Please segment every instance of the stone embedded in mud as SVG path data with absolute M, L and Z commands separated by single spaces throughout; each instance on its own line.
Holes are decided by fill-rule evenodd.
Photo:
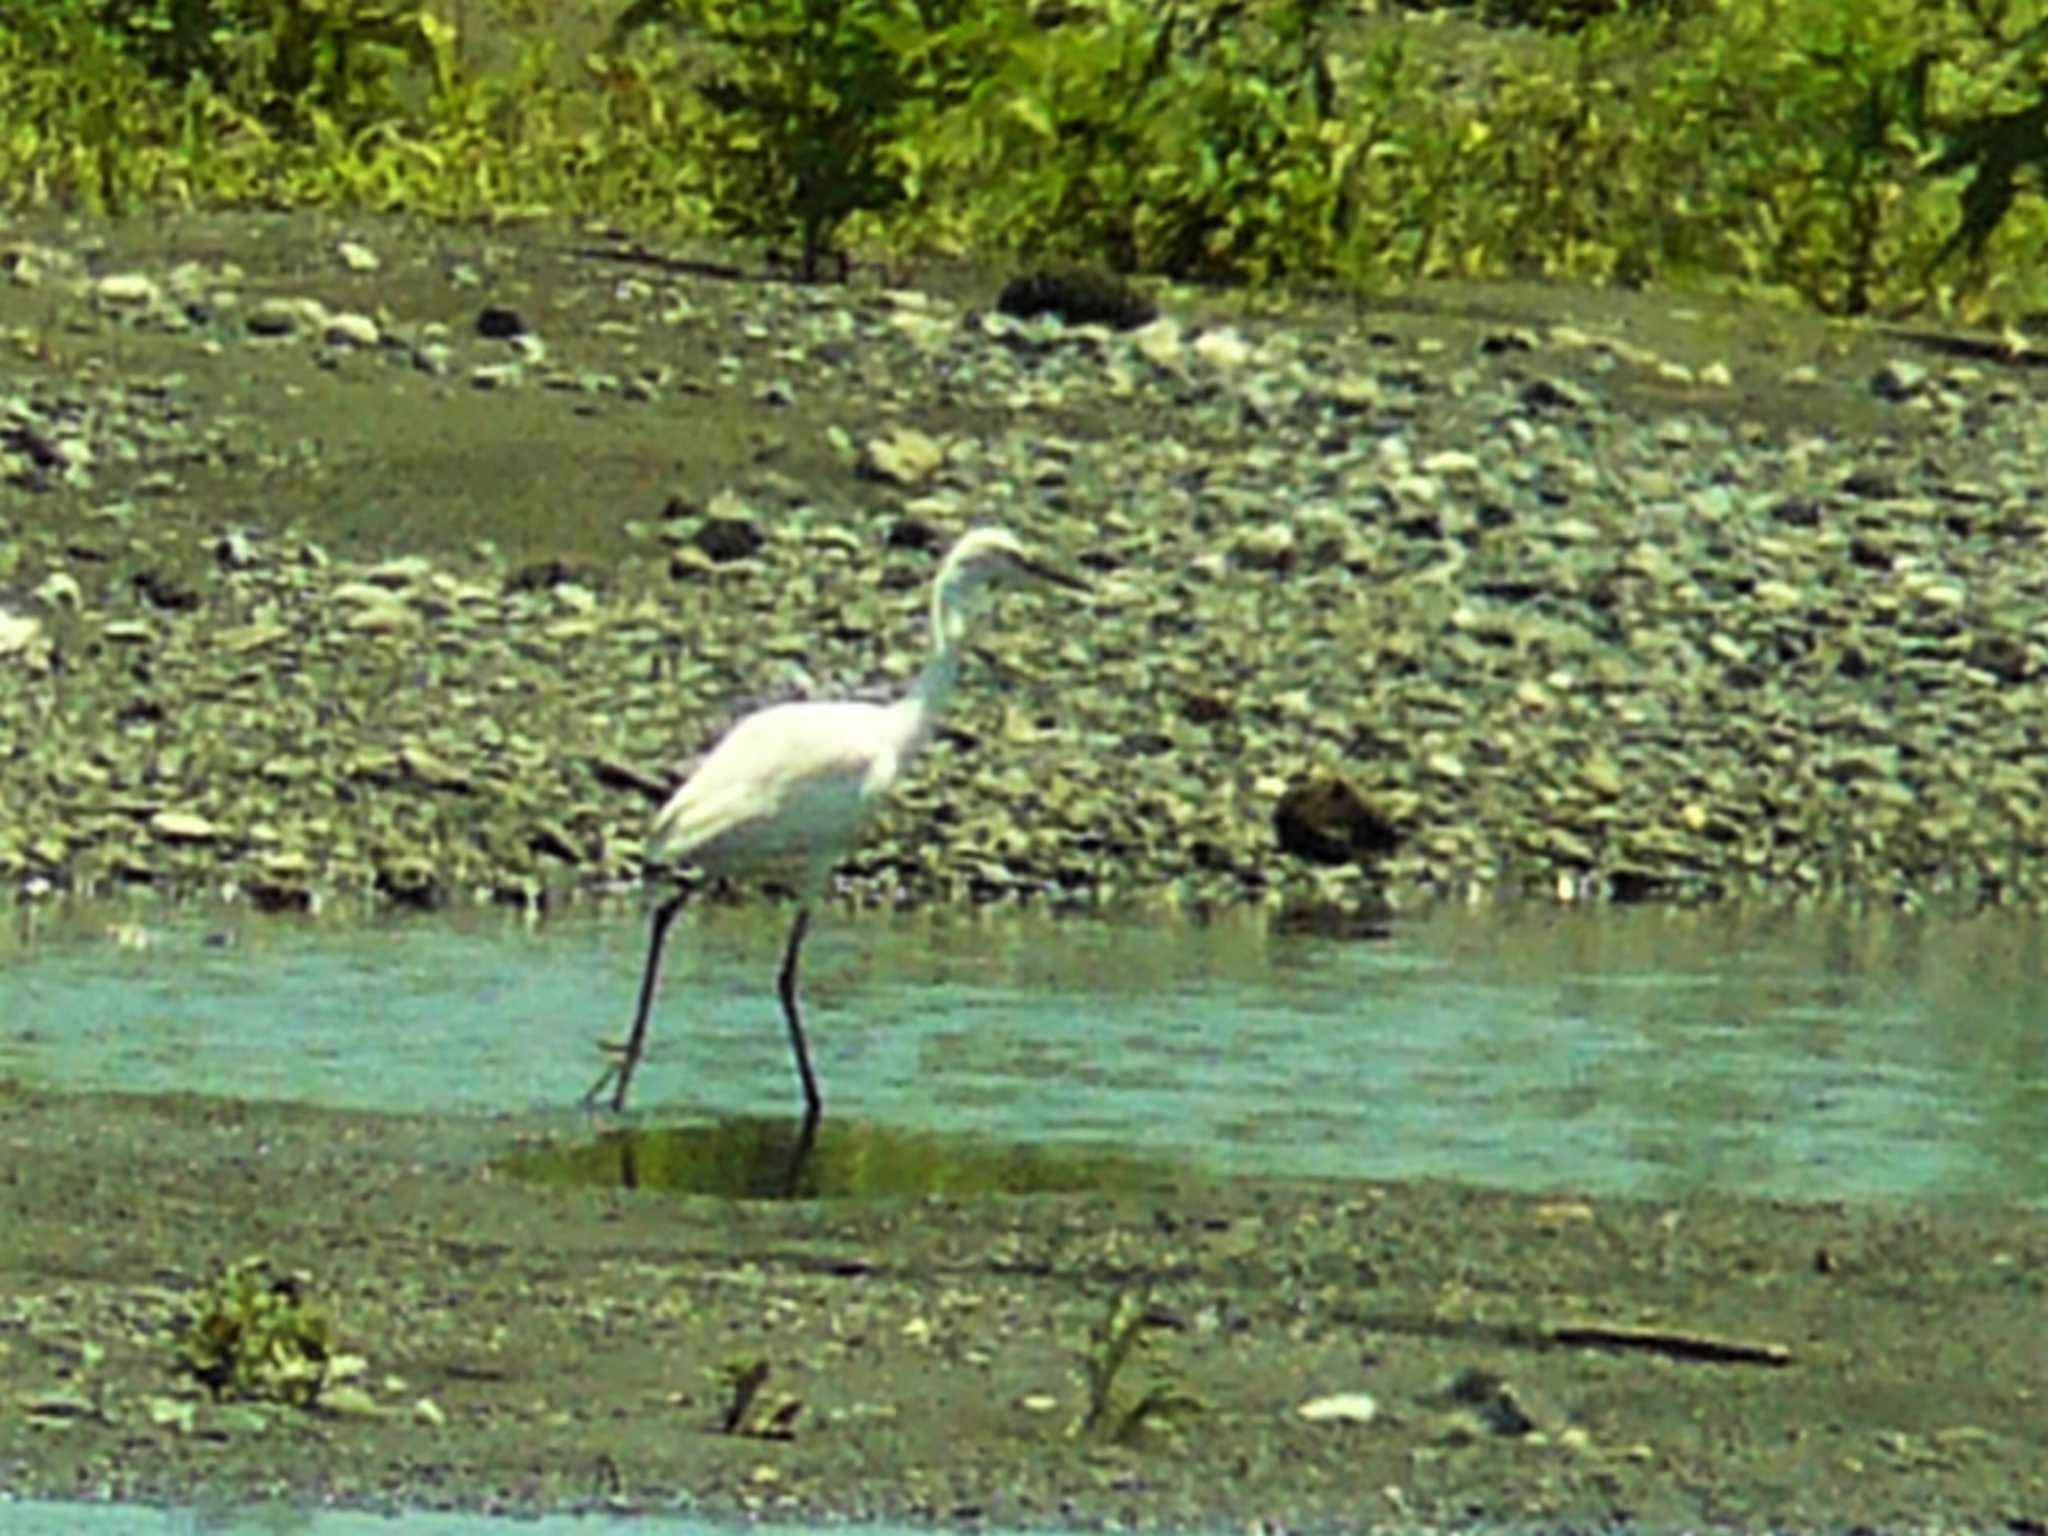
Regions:
M 486 339 L 510 340 L 528 333 L 529 327 L 523 316 L 517 311 L 504 306 L 490 305 L 480 310 L 475 323 L 476 334 Z
M 410 742 L 399 750 L 399 763 L 415 781 L 428 787 L 462 793 L 472 793 L 476 786 L 470 774 L 425 746 Z
M 149 819 L 149 828 L 157 837 L 170 842 L 210 842 L 221 835 L 221 829 L 210 819 L 197 813 L 166 809 L 157 813 Z
M 350 312 L 331 315 L 323 328 L 323 339 L 331 346 L 353 347 L 366 350 L 376 348 L 383 340 L 382 332 L 374 319 L 366 315 Z
M 1347 1423 L 1363 1425 L 1373 1422 L 1378 1415 L 1378 1404 L 1370 1394 L 1362 1392 L 1346 1392 L 1317 1397 L 1303 1402 L 1296 1407 L 1297 1416 L 1309 1422 Z
M 907 487 L 916 487 L 931 477 L 944 461 L 944 450 L 934 438 L 914 428 L 900 427 L 889 433 L 872 438 L 866 443 L 862 465 L 864 472 L 873 477 Z
M 1294 567 L 1297 556 L 1297 540 L 1292 528 L 1282 522 L 1244 530 L 1232 546 L 1232 557 L 1243 568 L 1283 575 Z
M 389 635 L 408 631 L 420 625 L 420 616 L 404 602 L 386 595 L 381 600 L 362 603 L 344 621 L 345 628 L 353 633 L 373 635 Z
M 255 543 L 248 534 L 240 530 L 231 530 L 217 537 L 213 545 L 213 551 L 218 564 L 229 569 L 245 569 L 256 563 L 257 555 Z
M 586 579 L 580 567 L 558 557 L 521 566 L 505 577 L 501 590 L 507 595 L 543 592 L 556 587 L 580 582 Z
M 326 321 L 325 307 L 315 299 L 280 296 L 268 296 L 251 305 L 246 313 L 245 326 L 251 336 L 269 339 L 286 338 L 305 330 L 317 330 Z
M 710 561 L 721 564 L 750 559 L 758 554 L 766 542 L 766 534 L 752 517 L 712 516 L 705 519 L 690 537 L 690 543 Z
M 1435 1395 L 1434 1400 L 1460 1416 L 1469 1415 L 1490 1434 L 1518 1439 L 1538 1429 L 1538 1418 L 1525 1403 L 1523 1394 L 1504 1377 L 1495 1372 L 1477 1367 L 1468 1367 L 1456 1373 Z
M 82 603 L 82 590 L 77 580 L 67 572 L 59 571 L 50 574 L 35 589 L 33 595 L 45 608 L 77 610 Z
M 211 647 L 218 653 L 229 656 L 240 656 L 262 649 L 290 636 L 291 630 L 283 624 L 274 622 L 256 622 L 222 629 L 211 636 Z
M 41 621 L 31 616 L 17 615 L 0 608 L 0 658 L 26 656 L 39 647 L 43 632 Z
M 433 572 L 432 562 L 419 555 L 407 555 L 383 561 L 363 573 L 363 583 L 395 590 L 409 586 L 430 577 Z
M 1203 330 L 1190 345 L 1190 350 L 1197 359 L 1218 372 L 1233 372 L 1245 368 L 1253 358 L 1253 347 L 1234 326 Z
M 1131 333 L 1131 341 L 1138 354 L 1154 367 L 1163 371 L 1176 372 L 1183 366 L 1187 354 L 1182 329 L 1178 322 L 1166 317 L 1161 317 L 1148 324 L 1140 327 Z
M 1870 389 L 1881 398 L 1895 402 L 1910 400 L 1920 393 L 1929 381 L 1930 371 L 1925 366 L 1907 359 L 1894 359 L 1886 362 L 1871 376 Z
M 1564 412 L 1583 413 L 1591 411 L 1597 403 L 1592 393 L 1574 381 L 1561 377 L 1552 376 L 1533 379 L 1522 388 L 1519 397 L 1522 407 L 1536 414 Z
M 1371 807 L 1353 786 L 1338 777 L 1299 778 L 1288 786 L 1275 807 L 1272 825 L 1282 851 L 1320 864 L 1368 863 L 1383 859 L 1398 849 L 1402 836 L 1392 822 Z
M 186 612 L 198 607 L 203 600 L 197 590 L 160 571 L 144 570 L 135 574 L 131 581 L 132 588 L 150 607 L 169 612 Z
M 995 304 L 998 312 L 1023 321 L 1051 314 L 1068 326 L 1099 325 L 1115 330 L 1132 331 L 1153 322 L 1158 316 L 1157 306 L 1130 282 L 1105 271 L 1072 266 L 1037 269 L 1011 278 L 1002 288 Z
M 4 273 L 13 285 L 28 288 L 39 287 L 48 276 L 57 273 L 74 273 L 80 265 L 80 258 L 75 252 L 55 246 L 40 245 L 24 241 L 13 241 L 0 246 L 0 273 Z
M 155 307 L 160 301 L 161 291 L 157 283 L 143 272 L 124 272 L 104 275 L 93 286 L 94 296 L 102 303 L 110 307 L 143 309 Z

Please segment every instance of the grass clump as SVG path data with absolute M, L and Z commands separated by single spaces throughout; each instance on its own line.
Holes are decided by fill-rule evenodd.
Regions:
M 177 1368 L 204 1385 L 215 1399 L 232 1398 L 273 1401 L 300 1407 L 312 1407 L 331 1384 L 362 1372 L 362 1360 L 336 1350 L 331 1316 L 310 1294 L 310 1277 L 302 1272 L 279 1273 L 265 1257 L 251 1257 L 229 1264 L 218 1279 L 198 1294 L 194 1309 L 173 1344 Z
M 1086 1407 L 1070 1431 L 1075 1437 L 1091 1437 L 1113 1445 L 1129 1447 L 1139 1444 L 1149 1429 L 1168 1428 L 1205 1410 L 1206 1405 L 1165 1371 L 1156 1367 L 1150 1379 L 1133 1394 L 1119 1390 L 1120 1380 L 1129 1365 L 1146 1351 L 1148 1331 L 1156 1326 L 1149 1285 L 1120 1289 L 1112 1298 L 1104 1317 L 1091 1327 L 1086 1347 L 1081 1351 L 1081 1371 L 1086 1391 Z

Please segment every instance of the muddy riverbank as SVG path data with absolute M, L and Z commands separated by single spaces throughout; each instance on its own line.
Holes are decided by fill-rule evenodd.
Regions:
M 1522 1521 L 1802 1529 L 2029 1529 L 2048 1506 L 2040 1366 L 2048 1226 L 2014 1211 L 1867 1209 L 1708 1197 L 1667 1202 L 1508 1195 L 1441 1185 L 1199 1183 L 1138 1166 L 1077 1191 L 1021 1194 L 869 1201 L 732 1201 L 512 1174 L 505 1158 L 560 1159 L 560 1138 L 585 1145 L 583 1178 L 631 1166 L 633 1146 L 597 1128 L 536 1138 L 490 1122 L 387 1118 L 186 1099 L 62 1098 L 0 1088 L 8 1243 L 0 1247 L 0 1477 L 13 1492 L 55 1497 L 714 1511 L 809 1519 L 885 1513 L 944 1521 L 1312 1528 Z M 364 1369 L 343 1413 L 217 1401 L 173 1368 L 171 1340 L 224 1265 L 257 1254 L 299 1271 Z M 1140 1346 L 1110 1384 L 1106 1416 L 1088 1429 L 1090 1343 L 1120 1303 L 1141 1308 Z M 769 1368 L 739 1433 L 726 1432 L 733 1369 Z M 1125 1423 L 1148 1391 L 1185 1411 Z M 787 1129 L 762 1128 L 764 1163 L 786 1152 Z

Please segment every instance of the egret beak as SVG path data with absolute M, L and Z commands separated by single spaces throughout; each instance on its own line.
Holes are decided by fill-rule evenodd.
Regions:
M 1074 592 L 1089 593 L 1095 590 L 1086 580 L 1022 556 L 1014 558 L 1013 564 L 1020 574 L 1042 583 Z

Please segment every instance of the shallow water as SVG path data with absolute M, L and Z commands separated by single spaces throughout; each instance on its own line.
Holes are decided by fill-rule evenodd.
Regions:
M 828 1102 L 826 1129 L 888 1145 L 939 1135 L 1042 1150 L 1108 1147 L 1213 1173 L 1440 1178 L 1524 1188 L 1667 1194 L 1705 1185 L 1796 1197 L 2013 1198 L 2048 1204 L 2048 1002 L 2038 921 L 1994 915 L 1948 920 L 1879 913 L 1526 907 L 1430 910 L 1371 942 L 1280 932 L 1251 914 L 1199 926 L 983 913 L 900 917 L 832 911 L 812 931 L 805 972 L 813 1050 Z M 16 915 L 0 940 L 0 1074 L 59 1090 L 184 1091 L 365 1109 L 506 1113 L 541 1126 L 582 1124 L 575 1104 L 602 1065 L 590 1042 L 622 1030 L 643 952 L 639 919 L 585 915 L 533 925 L 496 913 L 362 925 L 142 906 Z M 671 1125 L 795 1115 L 798 1097 L 771 982 L 788 914 L 773 908 L 703 906 L 684 918 L 635 1096 L 638 1122 Z
M 469 1512 L 406 1510 L 401 1517 L 365 1511 L 311 1508 L 292 1505 L 182 1509 L 160 1509 L 130 1504 L 0 1500 L 0 1529 L 12 1536 L 233 1536 L 387 1536 L 401 1528 L 410 1536 L 487 1536 L 491 1533 L 515 1533 L 519 1536 L 703 1536 L 788 1536 L 817 1529 L 812 1526 L 717 1522 L 676 1515 L 621 1516 L 568 1514 L 510 1518 Z M 858 1528 L 863 1536 L 929 1536 L 929 1528 L 865 1521 Z

